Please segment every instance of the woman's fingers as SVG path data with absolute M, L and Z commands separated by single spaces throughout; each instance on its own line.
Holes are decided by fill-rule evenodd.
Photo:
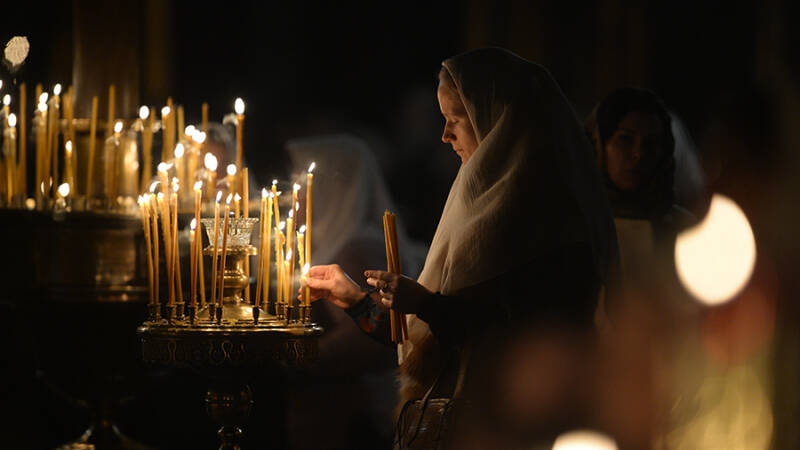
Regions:
M 335 284 L 334 280 L 315 278 L 308 277 L 306 280 L 306 284 L 313 290 L 332 290 Z

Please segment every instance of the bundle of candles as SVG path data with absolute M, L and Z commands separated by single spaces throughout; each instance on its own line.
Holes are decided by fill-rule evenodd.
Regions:
M 103 122 L 98 116 L 98 96 L 92 96 L 90 119 L 75 118 L 75 100 L 72 86 L 67 88 L 62 99 L 62 85 L 56 84 L 49 95 L 39 83 L 34 90 L 37 106 L 34 110 L 30 129 L 35 151 L 31 161 L 35 168 L 29 175 L 27 148 L 28 141 L 27 92 L 25 82 L 18 84 L 18 114 L 11 114 L 12 94 L 4 94 L 2 113 L 3 141 L 3 156 L 0 160 L 0 207 L 38 209 L 61 205 L 71 209 L 97 210 L 135 213 L 134 201 L 137 194 L 144 191 L 153 177 L 153 149 L 154 135 L 161 131 L 161 168 L 173 171 L 181 186 L 190 186 L 194 180 L 203 180 L 209 197 L 215 193 L 217 162 L 213 154 L 205 152 L 204 144 L 208 130 L 208 103 L 202 104 L 202 130 L 192 126 L 184 127 L 184 108 L 168 98 L 158 121 L 148 106 L 141 106 L 137 120 L 122 120 L 115 116 L 116 90 L 113 84 L 108 88 L 108 118 Z M 244 102 L 238 97 L 235 102 L 237 147 L 235 164 L 231 164 L 226 181 L 230 191 L 241 192 L 242 144 L 242 129 L 244 117 Z M 189 210 L 192 201 L 190 189 L 178 191 L 178 207 Z M 101 149 L 97 151 L 98 125 L 104 133 Z M 28 176 L 33 176 L 33 196 L 28 195 Z
M 395 215 L 387 210 L 383 217 L 384 231 L 387 262 L 387 271 L 393 273 L 402 273 L 397 236 Z M 390 313 L 391 337 L 393 342 L 402 344 L 408 337 L 408 333 L 407 324 L 405 316 L 391 308 Z
M 301 187 L 297 182 L 293 186 L 290 207 L 285 221 L 280 220 L 279 198 L 281 194 L 277 189 L 277 180 L 273 181 L 271 189 L 262 188 L 258 222 L 259 246 L 257 252 L 255 301 L 251 303 L 249 284 L 250 275 L 249 258 L 245 260 L 244 271 L 248 281 L 244 291 L 244 302 L 253 306 L 254 324 L 258 321 L 258 309 L 268 307 L 270 296 L 271 264 L 270 245 L 273 241 L 276 281 L 274 306 L 277 316 L 288 321 L 295 306 L 299 306 L 299 321 L 306 323 L 310 318 L 310 296 L 305 281 L 310 262 L 313 179 L 315 164 L 311 162 L 306 177 L 306 196 L 305 225 L 297 227 L 299 207 L 298 194 Z M 217 323 L 222 323 L 223 291 L 226 286 L 225 268 L 230 249 L 228 240 L 236 235 L 235 224 L 249 216 L 248 168 L 242 170 L 242 195 L 230 190 L 222 207 L 223 190 L 217 191 L 214 200 L 213 222 L 207 219 L 204 224 L 213 223 L 213 231 L 208 229 L 210 238 L 211 272 L 210 286 L 206 286 L 201 246 L 200 227 L 203 223 L 201 215 L 204 189 L 200 179 L 193 184 L 194 201 L 194 217 L 190 226 L 189 258 L 190 282 L 189 302 L 190 322 L 194 322 L 195 312 L 208 306 Z M 166 170 L 160 170 L 161 181 L 152 183 L 151 192 L 138 197 L 147 249 L 151 312 L 151 320 L 160 319 L 161 303 L 159 299 L 159 217 L 161 224 L 163 247 L 165 251 L 168 294 L 167 307 L 169 321 L 183 320 L 183 294 L 180 279 L 180 244 L 178 236 L 178 201 L 181 189 L 180 179 L 174 178 L 170 184 L 166 180 Z M 298 266 L 302 269 L 300 303 L 295 302 L 296 282 L 295 271 Z M 208 287 L 211 298 L 207 305 L 205 294 Z M 154 193 L 160 182 L 162 191 Z

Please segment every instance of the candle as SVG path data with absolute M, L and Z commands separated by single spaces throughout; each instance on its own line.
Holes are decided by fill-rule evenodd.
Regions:
M 242 174 L 242 182 L 243 204 L 243 213 L 242 217 L 247 218 L 249 217 L 249 185 L 248 187 L 249 177 L 248 168 L 244 167 Z M 245 299 L 248 304 L 250 303 L 250 285 L 249 287 L 250 279 L 250 257 L 248 254 L 245 258 L 244 264 L 245 274 L 249 283 L 245 289 Z
M 153 125 L 154 115 L 150 115 L 150 110 L 148 106 L 144 105 L 139 108 L 139 116 L 142 127 L 142 158 L 141 179 L 140 183 L 141 189 L 144 189 L 150 178 L 152 167 L 152 149 Z
M 171 149 L 175 144 L 175 140 L 176 136 L 175 131 L 176 115 L 174 112 L 173 101 L 171 97 L 167 97 L 167 107 L 169 108 L 169 112 L 167 120 L 167 134 L 168 138 L 167 143 L 167 150 Z
M 65 108 L 64 108 L 67 125 L 67 135 L 64 139 L 70 141 L 70 150 L 69 161 L 70 167 L 66 168 L 68 162 L 65 153 L 65 181 L 69 183 L 71 190 L 71 195 L 73 196 L 77 194 L 76 173 L 74 154 L 77 150 L 77 141 L 75 140 L 74 119 L 74 95 L 71 85 L 65 95 L 64 100 Z M 69 174 L 66 174 L 67 170 L 69 170 Z
M 256 293 L 255 306 L 260 308 L 261 300 L 261 289 L 263 273 L 263 266 L 264 254 L 263 252 L 266 234 L 265 232 L 266 220 L 267 189 L 262 189 L 261 205 L 259 211 L 259 246 L 257 256 L 256 281 Z
M 302 277 L 301 281 L 302 289 L 301 301 L 304 306 L 310 306 L 310 289 L 306 282 L 308 274 L 310 268 L 309 263 L 304 263 L 302 270 Z
M 243 126 L 245 106 L 243 100 L 240 98 L 236 98 L 234 108 L 237 116 L 236 139 L 236 166 L 238 169 L 242 169 L 243 159 Z
M 175 147 L 174 151 L 175 165 L 176 175 L 181 186 L 186 185 L 185 173 L 184 166 L 184 160 L 185 148 L 183 144 L 179 142 Z
M 115 109 L 115 84 L 110 84 L 108 91 L 109 95 L 108 112 L 108 119 L 106 129 L 106 135 L 108 138 L 111 134 L 112 128 L 115 124 L 114 125 Z
M 270 244 L 272 236 L 272 211 L 273 197 L 271 193 L 267 199 L 267 203 L 265 207 L 266 221 L 265 227 L 266 237 L 265 241 L 263 243 L 263 252 L 264 258 L 262 263 L 263 267 L 261 269 L 263 273 L 264 281 L 263 290 L 264 304 L 267 305 L 269 300 L 270 284 L 270 279 L 271 275 L 270 268 L 270 260 L 269 256 Z
M 275 239 L 274 246 L 276 270 L 278 286 L 277 293 L 279 302 L 283 302 L 283 285 L 284 281 L 283 270 L 283 254 L 282 250 L 285 238 L 282 231 L 285 227 L 285 222 L 280 222 L 275 228 Z
M 172 218 L 172 230 L 171 239 L 173 247 L 172 248 L 172 263 L 174 267 L 174 279 L 176 284 L 177 298 L 178 302 L 183 302 L 183 298 L 180 265 L 179 239 L 178 230 L 178 200 L 179 184 L 175 178 L 173 181 L 173 192 L 171 196 Z
M 166 162 L 166 158 L 169 153 L 170 146 L 168 133 L 169 123 L 169 117 L 171 110 L 169 106 L 166 106 L 161 109 L 161 121 L 162 143 L 162 162 Z
M 217 260 L 219 228 L 219 222 L 220 202 L 222 195 L 222 191 L 218 191 L 216 196 L 214 216 L 213 248 L 212 261 L 212 291 L 211 289 L 212 297 L 212 305 L 216 303 L 216 290 Z
M 221 261 L 219 273 L 219 292 L 218 307 L 222 308 L 223 301 L 224 275 L 226 260 L 228 236 L 228 232 L 230 209 L 230 204 L 232 197 L 230 193 L 226 200 L 225 213 L 223 231 L 223 237 Z
M 20 134 L 19 151 L 18 176 L 17 180 L 18 186 L 17 191 L 25 196 L 27 189 L 27 155 L 26 150 L 27 140 L 26 119 L 26 83 L 22 82 L 20 85 L 20 91 L 19 96 L 20 104 L 19 108 L 20 118 L 20 127 L 19 136 Z
M 295 183 L 293 186 L 292 198 L 291 209 L 296 212 L 297 212 L 298 206 L 298 192 L 301 187 L 299 184 Z
M 160 304 L 159 295 L 160 288 L 159 277 L 159 256 L 158 233 L 158 228 L 157 224 L 158 220 L 157 199 L 153 193 L 155 192 L 155 182 L 151 188 L 151 195 L 149 196 L 151 212 L 151 228 L 152 234 L 153 254 L 154 276 L 154 304 Z
M 286 240 L 285 253 L 287 256 L 292 249 L 293 249 L 295 234 L 293 209 L 290 209 L 286 222 Z
M 235 219 L 240 217 L 240 202 L 241 198 L 239 194 L 237 192 L 234 196 L 234 207 L 235 211 L 234 215 Z
M 191 291 L 190 295 L 191 299 L 191 306 L 196 308 L 197 277 L 196 268 L 197 270 L 196 255 L 196 244 L 197 234 L 196 232 L 197 220 L 192 218 L 190 225 L 190 287 Z
M 182 104 L 177 107 L 177 122 L 178 137 L 179 137 L 178 141 L 180 142 L 185 140 L 184 127 L 184 108 Z
M 306 210 L 306 223 L 305 246 L 305 262 L 310 264 L 311 248 L 310 242 L 311 240 L 312 212 L 312 197 L 313 175 L 313 171 L 315 167 L 315 162 L 312 162 L 308 169 L 307 176 Z
M 67 140 L 65 144 L 65 156 L 64 160 L 65 170 L 64 172 L 65 182 L 69 184 L 72 190 L 74 191 L 75 182 L 74 177 L 74 167 L 73 148 L 73 144 L 71 140 Z
M 172 258 L 171 232 L 169 208 L 168 204 L 169 198 L 161 192 L 158 195 L 158 199 L 160 207 L 160 212 L 164 245 L 166 261 L 168 284 L 168 305 L 174 305 L 175 296 L 174 287 L 173 269 Z
M 298 229 L 297 233 L 297 248 L 298 262 L 300 267 L 304 266 L 306 262 L 305 258 L 304 245 L 304 234 L 306 230 L 306 226 L 304 225 Z
M 237 166 L 234 164 L 229 164 L 226 169 L 227 175 L 228 190 L 232 193 L 235 192 L 235 176 L 237 172 Z
M 216 185 L 217 167 L 217 158 L 210 152 L 205 154 L 204 159 L 204 165 L 207 171 L 208 175 L 207 185 L 208 193 L 209 197 L 212 197 Z
M 14 196 L 16 168 L 16 124 L 17 120 L 16 115 L 12 113 L 7 118 L 7 124 L 8 126 L 4 132 L 5 145 L 6 165 L 7 197 L 7 205 L 10 205 Z
M 51 116 L 52 124 L 51 131 L 52 135 L 49 140 L 49 146 L 47 150 L 52 160 L 51 166 L 52 170 L 52 178 L 54 183 L 58 183 L 59 178 L 59 159 L 58 142 L 60 131 L 60 101 L 61 85 L 59 84 L 55 84 L 53 92 L 53 96 L 51 100 L 52 104 L 51 108 L 49 110 Z
M 148 193 L 143 196 L 139 196 L 138 201 L 140 208 L 142 224 L 145 238 L 148 270 L 149 294 L 150 303 L 154 304 L 155 300 L 154 291 L 154 283 L 153 260 L 150 232 L 150 221 L 147 207 L 144 202 L 149 203 Z
M 207 102 L 203 102 L 202 105 L 201 109 L 202 113 L 201 118 L 202 116 L 202 131 L 207 134 L 208 134 L 208 118 L 209 106 Z
M 46 114 L 47 108 L 46 103 L 39 103 L 37 110 L 37 116 L 35 117 L 36 135 L 36 180 L 35 178 L 37 188 L 41 187 L 41 190 L 37 189 L 36 194 L 38 198 L 42 198 L 44 191 L 44 146 L 46 142 Z
M 279 205 L 278 198 L 280 194 L 277 190 L 277 185 L 278 181 L 276 179 L 272 181 L 271 191 L 272 190 L 273 203 L 275 222 L 278 223 L 280 222 Z
M 193 235 L 193 239 L 190 241 L 191 245 L 190 256 L 190 269 L 193 278 L 196 278 L 199 264 L 198 260 L 201 256 L 199 246 L 200 236 L 199 232 Z M 202 200 L 202 181 L 198 181 L 193 185 L 195 196 L 195 217 L 193 220 L 194 226 L 192 229 L 200 225 L 200 211 Z M 196 306 L 196 281 L 193 279 L 191 288 L 192 292 L 192 306 Z
M 103 157 L 104 167 L 104 193 L 108 203 L 113 205 L 116 200 L 118 178 L 116 175 L 116 163 L 118 151 L 120 147 L 120 133 L 124 125 L 119 120 L 114 126 L 114 135 L 105 141 Z
M 92 104 L 92 109 L 90 125 L 89 158 L 88 156 L 87 184 L 86 191 L 87 198 L 90 198 L 92 193 L 93 170 L 96 140 L 96 139 L 98 104 L 98 97 L 93 95 Z
M 291 248 L 287 252 L 286 257 L 284 262 L 286 267 L 286 273 L 285 292 L 284 297 L 289 307 L 294 306 L 294 297 L 292 294 L 294 290 L 293 285 L 294 287 L 293 276 L 294 270 L 293 266 L 294 260 L 294 253 Z

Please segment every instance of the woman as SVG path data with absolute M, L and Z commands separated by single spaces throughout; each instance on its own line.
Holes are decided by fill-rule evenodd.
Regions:
M 385 307 L 409 315 L 410 344 L 401 347 L 401 402 L 420 397 L 440 378 L 437 388 L 445 396 L 453 394 L 454 373 L 465 373 L 464 396 L 470 397 L 494 375 L 481 370 L 497 345 L 530 325 L 573 324 L 582 329 L 590 328 L 597 294 L 615 250 L 613 226 L 591 150 L 572 109 L 547 70 L 502 49 L 486 48 L 465 53 L 442 62 L 438 92 L 439 106 L 446 121 L 442 140 L 450 145 L 462 161 L 418 281 L 379 270 L 366 270 L 367 283 L 380 290 L 366 294 L 335 265 L 312 267 L 308 282 L 314 299 L 325 298 L 357 317 L 368 317 L 375 324 L 373 334 L 386 332 Z M 463 350 L 470 349 L 470 358 L 462 358 Z
M 662 101 L 652 91 L 636 88 L 621 88 L 612 92 L 595 107 L 586 122 L 586 131 L 595 148 L 598 163 L 605 180 L 605 187 L 613 212 L 620 249 L 621 276 L 624 296 L 637 295 L 656 286 L 676 285 L 673 281 L 672 255 L 676 233 L 696 222 L 693 216 L 675 203 L 675 145 L 671 117 Z

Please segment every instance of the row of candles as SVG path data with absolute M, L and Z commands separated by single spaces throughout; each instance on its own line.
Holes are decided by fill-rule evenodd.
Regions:
M 152 176 L 154 133 L 160 130 L 162 134 L 161 163 L 172 160 L 182 186 L 190 185 L 190 178 L 202 178 L 207 183 L 209 196 L 215 190 L 217 161 L 210 152 L 202 158 L 208 127 L 208 103 L 202 104 L 202 129 L 198 130 L 193 126 L 184 127 L 184 110 L 182 105 L 175 106 L 170 97 L 161 111 L 161 120 L 157 123 L 148 106 L 139 108 L 139 117 L 125 130 L 123 121 L 115 119 L 116 88 L 112 84 L 108 90 L 108 117 L 106 122 L 101 161 L 97 161 L 96 146 L 98 127 L 98 96 L 93 96 L 86 158 L 85 193 L 86 198 L 99 197 L 106 199 L 105 205 L 115 206 L 119 198 L 132 198 L 145 189 Z M 26 83 L 19 84 L 19 116 L 10 112 L 11 94 L 3 95 L 2 123 L 3 127 L 3 156 L 0 160 L 0 193 L 3 205 L 20 207 L 45 204 L 44 198 L 70 199 L 78 194 L 76 159 L 78 149 L 73 89 L 68 87 L 62 98 L 62 86 L 56 83 L 50 96 L 39 83 L 34 91 L 39 104 L 34 111 L 33 128 L 35 147 L 35 171 L 36 203 L 27 198 L 27 168 Z M 241 177 L 237 175 L 243 165 L 242 130 L 244 118 L 244 101 L 238 97 L 234 103 L 237 127 L 236 138 L 236 161 L 227 167 L 229 189 L 240 191 Z M 95 183 L 95 162 L 102 162 L 103 176 L 99 188 Z M 190 202 L 189 192 L 180 192 L 179 203 L 184 206 Z M 142 151 L 139 156 L 137 132 L 140 136 Z
M 304 281 L 310 265 L 312 213 L 313 173 L 316 164 L 312 162 L 306 175 L 306 198 L 305 225 L 297 227 L 297 214 L 299 210 L 298 193 L 301 188 L 296 182 L 293 186 L 291 204 L 285 221 L 281 221 L 278 199 L 281 194 L 277 189 L 277 180 L 273 180 L 271 190 L 262 189 L 259 213 L 259 247 L 257 253 L 255 308 L 266 306 L 269 301 L 271 265 L 270 243 L 273 242 L 276 279 L 276 304 L 285 307 L 294 307 L 295 271 L 298 266 L 302 269 L 300 306 L 310 306 L 310 291 Z M 159 292 L 159 218 L 165 254 L 168 292 L 167 305 L 171 307 L 184 302 L 180 273 L 178 227 L 178 200 L 182 185 L 176 177 L 170 183 L 164 179 L 166 172 L 159 170 L 162 180 L 152 183 L 150 192 L 140 196 L 138 200 L 147 250 L 147 260 L 150 302 L 154 306 L 160 305 Z M 243 196 L 230 192 L 222 205 L 223 190 L 217 191 L 214 200 L 213 232 L 210 246 L 212 255 L 210 288 L 211 304 L 221 310 L 223 302 L 224 275 L 228 250 L 230 218 L 249 217 L 248 169 L 244 167 L 242 175 Z M 203 202 L 202 180 L 193 184 L 194 202 L 194 217 L 190 225 L 190 283 L 189 306 L 194 309 L 198 307 L 198 294 L 201 308 L 206 305 L 206 289 L 204 264 L 202 256 L 201 209 Z M 250 270 L 248 257 L 245 267 L 248 285 L 245 291 L 245 301 L 250 303 Z M 161 192 L 154 192 L 161 183 Z M 238 208 L 241 199 L 243 208 Z

